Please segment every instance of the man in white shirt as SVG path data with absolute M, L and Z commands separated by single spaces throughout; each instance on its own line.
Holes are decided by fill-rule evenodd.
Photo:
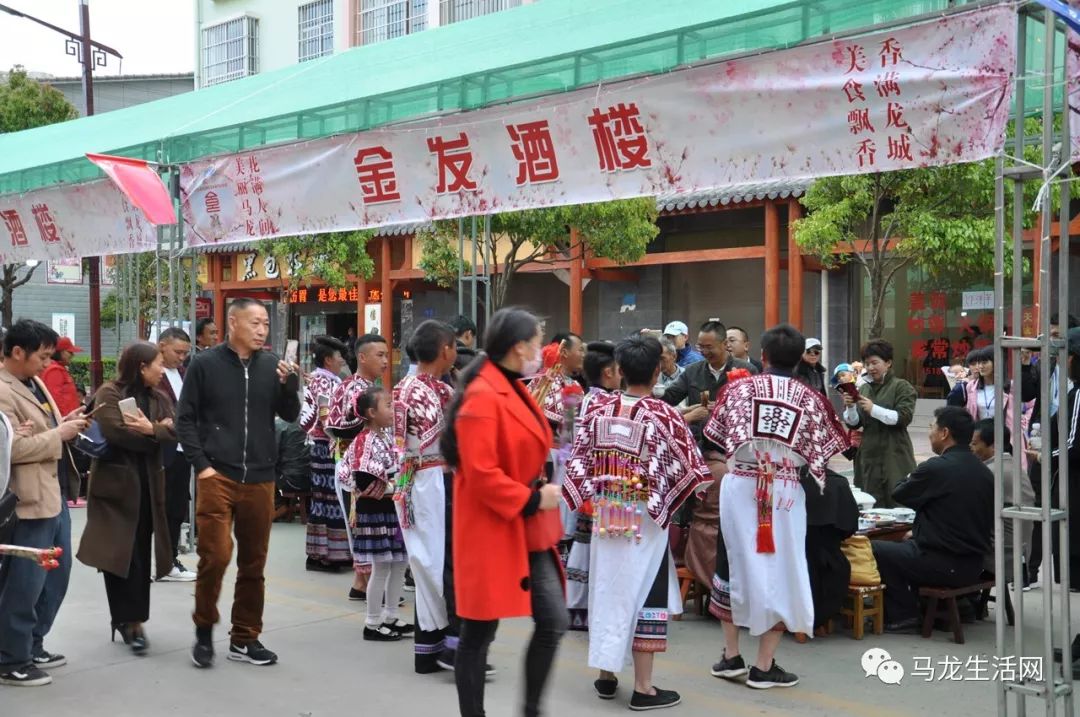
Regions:
M 178 443 L 174 450 L 167 448 L 163 454 L 166 482 L 166 505 L 167 519 L 174 556 L 174 563 L 171 572 L 160 580 L 176 582 L 193 582 L 196 578 L 196 573 L 185 568 L 178 558 L 180 534 L 182 525 L 189 518 L 190 498 L 191 468 Z M 181 393 L 185 366 L 191 347 L 191 340 L 188 334 L 180 328 L 172 327 L 161 332 L 158 342 L 165 368 L 165 372 L 158 389 L 169 398 L 174 412 Z

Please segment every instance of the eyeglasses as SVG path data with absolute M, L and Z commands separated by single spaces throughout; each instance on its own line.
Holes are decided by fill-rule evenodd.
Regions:
M 820 348 L 812 348 L 807 350 L 806 349 L 805 353 L 815 355 L 820 355 L 822 352 Z

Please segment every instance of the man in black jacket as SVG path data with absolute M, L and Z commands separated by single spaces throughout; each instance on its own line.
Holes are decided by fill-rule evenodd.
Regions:
M 702 426 L 709 416 L 711 404 L 727 380 L 727 372 L 740 367 L 754 374 L 759 372 L 748 362 L 734 358 L 726 349 L 727 330 L 723 324 L 715 320 L 709 320 L 701 326 L 698 336 L 697 349 L 706 359 L 687 366 L 679 377 L 665 388 L 662 400 L 673 406 L 677 406 L 686 398 L 688 407 L 682 411 L 693 435 L 700 443 Z M 708 405 L 703 405 L 703 393 L 708 393 Z
M 975 426 L 972 417 L 963 408 L 949 406 L 936 409 L 929 433 L 931 446 L 937 456 L 924 462 L 893 490 L 893 498 L 898 503 L 917 511 L 911 537 L 903 542 L 872 541 L 873 551 L 885 588 L 886 631 L 906 632 L 918 626 L 918 586 L 959 587 L 975 583 L 982 573 L 984 556 L 991 548 L 993 529 L 994 481 L 991 471 L 969 449 Z
M 278 657 L 259 643 L 264 601 L 264 570 L 274 509 L 276 449 L 274 415 L 295 422 L 300 410 L 299 381 L 295 365 L 287 364 L 263 348 L 269 329 L 269 314 L 259 301 L 244 298 L 233 301 L 228 311 L 228 341 L 198 354 L 187 371 L 177 411 L 176 428 L 185 455 L 193 466 L 197 477 L 196 518 L 199 562 L 194 615 L 197 640 L 191 656 L 197 667 L 211 667 L 214 657 L 212 629 L 219 619 L 217 604 L 224 573 L 231 561 L 232 543 L 230 535 L 235 528 L 238 571 L 234 594 L 229 659 L 263 665 L 275 663 Z

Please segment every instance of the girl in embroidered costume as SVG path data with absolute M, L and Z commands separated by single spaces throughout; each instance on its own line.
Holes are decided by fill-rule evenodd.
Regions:
M 393 501 L 393 482 L 398 462 L 394 448 L 392 431 L 394 415 L 389 393 L 380 387 L 373 387 L 362 393 L 356 404 L 357 413 L 364 419 L 365 428 L 348 447 L 338 468 L 339 482 L 354 495 L 355 508 L 350 520 L 354 535 L 354 560 L 358 563 L 372 564 L 373 569 L 369 583 L 366 625 L 363 639 L 377 641 L 395 641 L 414 631 L 414 626 L 399 619 L 398 605 L 408 558 Z
M 416 587 L 415 671 L 422 674 L 453 668 L 459 630 L 454 601 L 451 540 L 452 478 L 440 453 L 439 442 L 444 426 L 444 409 L 454 395 L 452 389 L 440 379 L 453 367 L 456 356 L 455 334 L 448 325 L 428 319 L 417 326 L 408 344 L 418 363 L 417 373 L 402 380 L 393 390 L 395 448 L 402 461 L 396 484 L 394 499 Z
M 614 355 L 627 384 L 625 393 L 596 394 L 592 399 L 576 436 L 563 495 L 574 510 L 591 498 L 595 509 L 589 577 L 589 665 L 602 671 L 594 686 L 602 700 L 616 697 L 617 673 L 632 659 L 634 667 L 634 691 L 629 705 L 636 710 L 670 707 L 682 701 L 678 693 L 653 686 L 652 679 L 654 653 L 666 650 L 667 620 L 670 613 L 681 613 L 682 605 L 668 543 L 668 528 L 674 513 L 692 493 L 706 489 L 712 477 L 686 424 L 677 410 L 651 396 L 657 379 L 662 348 L 655 338 L 634 337 L 619 343 Z
M 799 678 L 779 667 L 773 658 L 784 629 L 813 634 L 814 615 L 806 556 L 806 499 L 800 479 L 800 468 L 805 466 L 820 492 L 829 458 L 849 448 L 847 436 L 835 412 L 821 394 L 790 376 L 804 351 L 805 339 L 794 327 L 784 324 L 766 331 L 761 342 L 766 374 L 754 376 L 729 376 L 704 430 L 706 449 L 721 450 L 727 457 L 727 473 L 721 482 L 717 569 L 713 580 L 712 613 L 722 621 L 726 646 L 722 660 L 711 668 L 714 676 L 733 680 L 748 675 L 747 684 L 755 689 L 795 686 Z M 739 650 L 739 626 L 749 628 L 752 635 L 761 635 L 757 660 L 748 670 Z
M 567 600 L 571 630 L 588 631 L 588 582 L 594 507 L 592 501 L 585 501 L 580 510 L 575 511 L 577 517 L 575 530 L 569 550 L 566 568 L 567 578 Z M 584 420 L 596 397 L 606 395 L 613 391 L 618 391 L 622 382 L 622 377 L 614 357 L 614 345 L 607 342 L 592 342 L 588 344 L 583 367 L 586 379 L 591 387 L 578 408 L 579 422 Z
M 341 382 L 339 373 L 346 363 L 343 357 L 346 347 L 340 341 L 328 336 L 317 336 L 313 340 L 314 371 L 308 376 L 304 389 L 303 403 L 299 424 L 309 437 L 311 449 L 311 496 L 306 534 L 307 569 L 335 572 L 352 565 L 349 537 L 345 522 L 347 515 L 336 484 L 333 442 L 325 430 L 332 395 Z
M 389 352 L 386 340 L 378 334 L 365 334 L 356 341 L 357 370 L 353 375 L 338 384 L 331 397 L 329 414 L 325 423 L 325 432 L 338 441 L 338 451 L 340 455 L 364 427 L 364 416 L 357 411 L 357 403 L 361 395 L 368 389 L 373 387 L 388 367 Z M 372 568 L 371 563 L 359 563 L 354 560 L 354 583 L 349 593 L 349 600 L 364 600 Z M 362 552 L 357 544 L 358 537 L 352 534 L 353 553 Z
M 558 333 L 541 351 L 544 371 L 531 380 L 528 385 L 528 390 L 540 406 L 545 417 L 550 423 L 555 439 L 550 451 L 550 459 L 545 470 L 552 483 L 560 484 L 564 481 L 565 461 L 559 461 L 558 436 L 572 430 L 572 426 L 566 426 L 567 399 L 574 394 L 580 395 L 582 391 L 574 376 L 578 375 L 582 368 L 586 351 L 585 342 L 574 333 Z M 570 541 L 576 529 L 577 516 L 564 504 L 559 507 L 563 526 L 563 538 L 560 551 L 565 559 Z

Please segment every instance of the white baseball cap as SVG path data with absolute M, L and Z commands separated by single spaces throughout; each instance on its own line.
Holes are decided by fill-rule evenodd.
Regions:
M 807 338 L 805 341 L 805 346 L 804 351 L 807 351 L 815 347 L 822 348 L 822 345 L 819 339 L 815 338 Z
M 664 329 L 663 334 L 668 336 L 689 335 L 689 331 L 687 325 L 680 321 L 672 321 Z

